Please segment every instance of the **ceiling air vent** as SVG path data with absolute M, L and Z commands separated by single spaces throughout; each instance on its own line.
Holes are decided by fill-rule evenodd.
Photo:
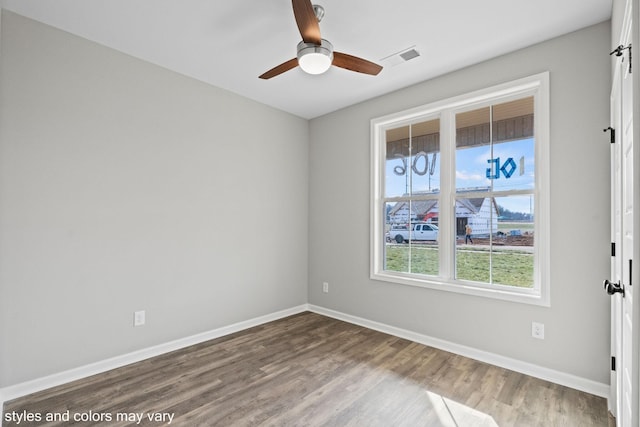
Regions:
M 408 61 L 417 57 L 420 56 L 419 52 L 417 51 L 413 48 L 409 50 L 403 52 L 398 55 L 405 61 Z
M 405 49 L 388 56 L 380 60 L 386 67 L 391 67 L 399 65 L 414 59 L 420 56 L 420 53 L 416 49 L 414 45 L 410 47 Z

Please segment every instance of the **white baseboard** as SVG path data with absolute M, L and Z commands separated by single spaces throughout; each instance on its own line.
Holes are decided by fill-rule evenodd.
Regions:
M 33 393 L 114 369 L 183 348 L 227 335 L 308 310 L 308 305 L 304 304 L 299 306 L 258 317 L 187 337 L 104 360 L 44 377 L 13 385 L 0 389 L 0 424 L 3 417 L 3 408 L 4 402 Z
M 518 360 L 443 340 L 392 326 L 313 305 L 309 305 L 308 309 L 313 312 L 392 335 L 473 359 L 551 382 L 598 396 L 608 398 L 610 389 L 608 384 L 601 383 L 566 373 L 554 370 Z
M 304 304 L 299 306 L 240 322 L 213 330 L 144 349 L 37 379 L 13 385 L 0 389 L 0 420 L 3 419 L 3 405 L 6 401 L 107 371 L 193 345 L 306 311 L 313 312 L 426 345 L 545 380 L 602 397 L 609 398 L 609 385 L 597 382 L 514 359 L 487 352 L 414 332 L 314 305 Z

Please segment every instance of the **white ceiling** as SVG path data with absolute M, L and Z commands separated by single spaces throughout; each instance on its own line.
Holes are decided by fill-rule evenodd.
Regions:
M 445 1 L 407 0 L 390 1 L 378 0 L 315 0 L 325 8 L 326 14 L 320 25 L 322 36 L 333 43 L 335 50 L 368 59 L 386 67 L 375 77 L 333 67 L 324 75 L 310 76 L 297 68 L 270 80 L 257 79 L 263 72 L 295 56 L 297 44 L 300 40 L 290 0 L 1 0 L 2 7 L 136 57 L 305 118 L 312 118 L 484 60 L 607 20 L 611 15 L 612 0 L 467 0 Z M 413 46 L 422 56 L 394 66 L 393 61 L 383 59 Z

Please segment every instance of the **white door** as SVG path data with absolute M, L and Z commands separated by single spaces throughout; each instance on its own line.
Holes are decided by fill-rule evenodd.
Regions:
M 633 332 L 637 324 L 637 300 L 640 295 L 634 288 L 640 285 L 632 283 L 634 240 L 634 194 L 633 85 L 630 64 L 630 49 L 620 49 L 621 56 L 616 56 L 611 97 L 612 126 L 616 131 L 615 142 L 612 146 L 612 197 L 612 238 L 615 243 L 615 254 L 612 258 L 612 278 L 606 287 L 612 296 L 612 352 L 616 359 L 616 370 L 612 376 L 611 408 L 616 416 L 617 426 L 624 427 L 635 427 L 639 425 L 638 406 L 638 341 Z M 629 46 L 631 39 L 631 21 L 629 13 L 623 27 L 623 47 Z
M 609 129 L 612 134 L 610 138 L 616 142 L 611 144 L 611 236 L 612 242 L 611 275 L 610 282 L 617 284 L 622 283 L 622 258 L 620 253 L 621 239 L 621 189 L 622 177 L 620 136 L 614 133 L 616 129 L 620 130 L 620 86 L 621 82 L 619 70 L 614 73 L 610 104 L 611 114 L 611 125 L 614 129 Z M 611 388 L 609 402 L 609 409 L 619 422 L 619 401 L 618 397 L 621 393 L 621 382 L 618 378 L 620 373 L 621 357 L 622 328 L 621 324 L 622 296 L 618 293 L 619 297 L 614 295 L 611 300 L 611 354 L 615 358 L 612 362 L 611 381 Z M 605 281 L 606 290 L 609 281 Z

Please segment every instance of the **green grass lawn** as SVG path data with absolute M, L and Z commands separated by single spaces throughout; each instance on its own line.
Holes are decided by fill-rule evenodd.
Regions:
M 505 250 L 501 249 L 491 252 L 486 248 L 465 248 L 456 250 L 456 275 L 458 279 L 488 283 L 527 287 L 533 287 L 533 254 L 515 250 Z M 411 245 L 406 244 L 396 245 L 391 244 L 386 246 L 386 269 L 391 271 L 406 272 L 438 276 L 438 249 L 434 246 Z
M 386 253 L 387 257 L 386 266 L 386 270 L 405 272 L 409 272 L 409 255 L 411 254 L 411 272 L 419 274 L 434 275 L 438 275 L 438 250 L 435 246 L 431 247 L 426 246 L 412 246 L 410 254 L 409 245 L 405 244 L 399 245 L 386 245 L 387 250 Z

